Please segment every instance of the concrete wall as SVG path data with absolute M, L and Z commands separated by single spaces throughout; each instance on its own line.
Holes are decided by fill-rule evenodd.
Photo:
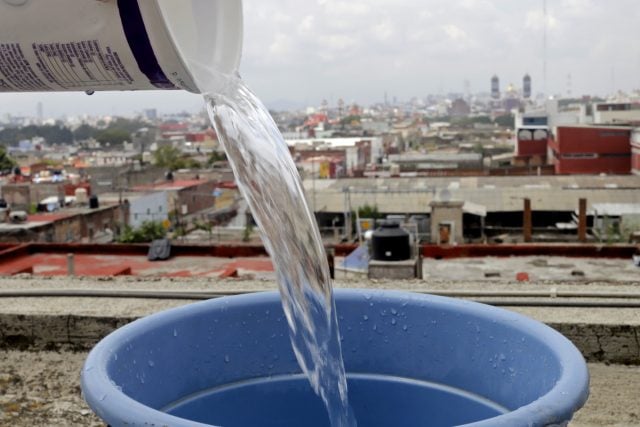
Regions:
M 32 202 L 31 201 L 31 193 L 29 184 L 18 184 L 14 185 L 6 185 L 2 187 L 2 197 L 9 205 L 14 210 L 23 210 L 28 211 Z
M 99 234 L 109 230 L 114 233 L 118 231 L 124 224 L 128 220 L 127 215 L 128 211 L 126 207 L 115 205 L 101 208 L 89 211 L 79 216 L 80 230 L 80 241 L 92 242 Z
M 4 243 L 58 243 L 91 242 L 107 229 L 111 230 L 115 235 L 125 222 L 128 209 L 124 206 L 109 206 L 96 209 L 83 211 L 66 216 L 52 215 L 50 221 L 43 219 L 41 224 L 34 226 L 30 224 L 14 227 L 10 230 L 4 230 L 0 235 L 0 241 Z
M 449 244 L 458 243 L 463 243 L 463 202 L 453 201 L 449 202 L 435 201 L 431 203 L 431 237 L 432 243 L 440 243 L 440 224 L 450 224 L 451 228 L 451 232 L 449 240 Z
M 557 128 L 555 138 L 558 153 L 584 153 L 588 154 L 593 153 L 601 154 L 620 153 L 630 153 L 631 130 L 622 128 L 618 129 L 607 127 L 575 127 L 563 126 Z
M 147 185 L 163 178 L 166 171 L 164 169 L 153 166 L 147 166 L 140 170 L 136 170 L 130 165 L 115 167 L 116 166 L 101 167 L 95 167 L 87 168 L 83 170 L 90 178 L 92 194 L 99 194 L 129 189 L 141 185 Z
M 169 208 L 167 191 L 159 191 L 142 196 L 131 201 L 129 208 L 129 225 L 134 228 L 140 227 L 144 221 L 163 221 L 168 219 Z
M 209 181 L 199 184 L 184 188 L 177 191 L 178 204 L 178 208 L 181 209 L 181 215 L 183 212 L 181 207 L 186 206 L 187 210 L 186 214 L 191 214 L 214 207 L 215 201 L 213 194 L 219 183 L 213 181 Z

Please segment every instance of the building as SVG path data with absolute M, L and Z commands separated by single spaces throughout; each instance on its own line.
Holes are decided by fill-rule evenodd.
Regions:
M 335 173 L 338 177 L 343 175 L 352 176 L 357 176 L 362 174 L 368 165 L 372 163 L 377 163 L 382 157 L 383 147 L 383 140 L 379 137 L 364 138 L 341 138 L 287 140 L 292 155 L 297 163 L 304 163 L 313 158 L 323 156 L 329 157 L 337 161 Z M 302 164 L 302 168 L 309 169 L 310 166 Z
M 169 211 L 168 198 L 166 192 L 162 191 L 158 191 L 136 197 L 129 199 L 129 225 L 133 228 L 138 228 L 145 222 L 163 222 L 169 219 Z
M 631 127 L 597 126 L 560 126 L 555 129 L 554 137 L 548 141 L 551 161 L 555 166 L 556 174 L 629 174 L 631 170 Z
M 450 107 L 449 113 L 451 117 L 468 117 L 471 112 L 471 108 L 469 104 L 462 98 L 458 98 L 452 102 L 451 109 Z
M 523 97 L 526 99 L 530 99 L 532 94 L 532 82 L 531 77 L 527 74 L 526 74 L 523 79 Z
M 491 97 L 495 100 L 501 99 L 500 98 L 500 90 L 499 77 L 495 74 L 491 79 Z
M 191 215 L 209 209 L 214 208 L 216 198 L 214 194 L 220 183 L 216 181 L 195 179 L 191 180 L 167 180 L 159 184 L 139 186 L 134 188 L 134 191 L 151 192 L 160 192 L 166 195 L 168 211 L 173 213 L 178 216 L 182 216 Z
M 597 103 L 593 105 L 593 122 L 597 124 L 629 124 L 640 123 L 640 103 L 622 102 L 608 102 L 606 103 Z
M 549 138 L 549 132 L 546 126 L 530 126 L 518 128 L 516 139 L 516 155 L 514 159 L 514 164 L 521 166 L 540 166 L 547 163 L 547 154 Z
M 126 222 L 127 214 L 127 209 L 125 205 L 113 205 L 94 208 L 71 208 L 49 213 L 29 215 L 26 221 L 21 223 L 5 222 L 0 223 L 0 243 L 75 243 L 79 242 L 88 243 L 110 243 Z
M 483 166 L 482 159 L 482 154 L 478 153 L 433 153 L 429 154 L 394 154 L 388 156 L 389 162 L 400 166 L 400 172 L 405 172 L 454 169 L 455 170 L 481 170 Z
M 631 171 L 633 174 L 640 175 L 640 128 L 633 129 L 631 140 Z

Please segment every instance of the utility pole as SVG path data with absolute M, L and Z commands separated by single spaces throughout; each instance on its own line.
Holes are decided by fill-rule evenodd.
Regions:
M 313 212 L 315 216 L 316 208 L 316 190 L 315 169 L 315 155 L 312 159 L 312 190 L 313 196 L 312 194 L 313 200 Z
M 547 49 L 548 45 L 547 34 L 548 27 L 547 4 L 547 0 L 543 0 L 543 21 L 544 19 L 543 26 L 543 93 L 546 100 L 547 94 Z

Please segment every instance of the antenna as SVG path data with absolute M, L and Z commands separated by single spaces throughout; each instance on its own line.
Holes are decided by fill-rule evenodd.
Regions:
M 547 0 L 543 0 L 543 93 L 546 99 L 547 91 L 547 27 L 548 23 L 547 10 Z

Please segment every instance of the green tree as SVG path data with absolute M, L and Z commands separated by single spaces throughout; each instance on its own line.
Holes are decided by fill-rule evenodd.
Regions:
M 372 206 L 368 204 L 359 207 L 358 210 L 358 216 L 361 218 L 368 218 L 377 219 L 382 217 L 382 215 L 379 211 L 377 206 L 376 205 Z
M 355 123 L 359 124 L 362 118 L 358 115 L 348 115 L 340 120 L 340 122 L 342 126 L 346 126 L 351 125 Z
M 4 146 L 0 146 L 0 170 L 3 171 L 11 170 L 12 168 L 16 166 L 16 163 L 14 159 L 13 159 L 7 154 L 6 149 Z
M 164 238 L 166 235 L 166 230 L 160 221 L 146 221 L 141 224 L 141 226 L 135 229 L 127 225 L 125 227 L 123 232 L 118 240 L 121 243 L 145 243 Z
M 176 148 L 170 145 L 166 145 L 159 148 L 153 154 L 156 165 L 162 167 L 172 170 L 180 169 L 182 165 L 181 158 L 181 152 Z
M 227 157 L 225 153 L 223 152 L 213 151 L 207 160 L 207 166 L 212 167 L 215 163 L 223 161 L 227 161 Z
M 0 142 L 9 145 L 16 145 L 19 141 L 27 139 L 32 139 L 36 137 L 40 137 L 45 139 L 48 144 L 65 144 L 73 142 L 73 134 L 70 129 L 60 124 L 56 124 L 54 125 L 47 125 L 41 126 L 31 125 L 19 128 L 6 128 L 0 131 Z
M 105 130 L 100 132 L 95 136 L 96 140 L 103 144 L 120 145 L 127 141 L 131 141 L 131 133 L 125 130 L 116 128 L 108 128 Z
M 177 147 L 169 146 L 164 146 L 156 150 L 154 154 L 155 165 L 174 171 L 180 169 L 197 169 L 201 167 L 201 164 L 197 161 L 188 156 L 183 155 Z
M 500 116 L 495 119 L 495 123 L 502 127 L 513 128 L 515 123 L 515 117 L 511 114 L 503 116 Z
M 95 128 L 87 124 L 83 124 L 73 131 L 74 140 L 79 141 L 86 140 L 91 138 L 95 138 L 96 135 L 99 131 Z

